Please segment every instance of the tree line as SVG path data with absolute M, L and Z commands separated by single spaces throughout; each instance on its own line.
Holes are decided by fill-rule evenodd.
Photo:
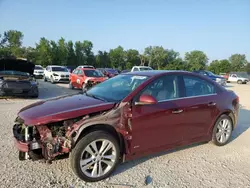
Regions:
M 171 49 L 166 49 L 161 46 L 149 46 L 145 48 L 143 53 L 139 53 L 137 49 L 130 49 L 126 50 L 120 46 L 114 49 L 107 51 L 98 51 L 96 55 L 93 52 L 93 43 L 87 40 L 72 42 L 71 40 L 67 41 L 62 37 L 57 41 L 49 40 L 44 37 L 40 38 L 39 42 L 35 44 L 35 47 L 26 47 L 22 45 L 24 35 L 21 31 L 9 30 L 0 35 L 0 58 L 7 57 L 20 57 L 28 59 L 30 61 L 43 66 L 52 65 L 76 66 L 85 64 L 97 67 L 107 67 L 116 68 L 121 70 L 130 69 L 134 66 L 143 65 L 148 65 L 155 69 L 178 70 L 186 70 L 190 71 L 207 69 L 217 74 L 222 73 L 227 73 L 232 71 L 243 72 L 250 72 L 250 64 L 247 60 L 245 54 L 233 54 L 227 59 L 219 60 L 215 60 L 209 63 L 209 60 L 207 56 L 204 52 L 197 50 L 185 53 L 184 58 L 181 58 L 179 53 Z

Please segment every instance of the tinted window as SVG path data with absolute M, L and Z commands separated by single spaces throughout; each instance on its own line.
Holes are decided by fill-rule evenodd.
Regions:
M 68 70 L 66 68 L 62 67 L 52 67 L 52 71 L 57 72 L 68 72 Z
M 141 67 L 140 70 L 141 71 L 154 70 L 152 68 L 148 67 Z
M 134 71 L 139 71 L 139 69 L 138 68 L 134 68 Z
M 216 93 L 215 90 L 215 86 L 214 86 L 205 80 L 201 79 L 197 77 L 191 76 L 184 76 L 183 78 L 184 80 L 186 92 L 186 96 L 188 97 L 195 96 L 207 95 Z
M 83 71 L 79 69 L 77 73 L 79 75 L 83 75 Z
M 118 74 L 118 72 L 116 70 L 112 69 L 105 69 L 106 71 L 112 74 Z
M 151 95 L 158 101 L 170 100 L 172 99 L 179 98 L 178 81 L 178 77 L 173 75 L 170 76 L 164 76 L 160 78 L 159 78 L 151 83 L 143 90 L 142 94 L 146 94 Z
M 35 68 L 33 69 L 38 70 L 43 70 L 43 68 L 39 66 L 35 66 Z
M 73 72 L 73 74 L 77 74 L 78 73 L 78 69 L 75 69 Z
M 88 77 L 104 77 L 104 75 L 100 72 L 102 71 L 96 70 L 84 70 L 85 75 Z

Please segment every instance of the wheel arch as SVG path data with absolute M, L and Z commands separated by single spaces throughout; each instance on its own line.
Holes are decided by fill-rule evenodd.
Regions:
M 73 148 L 78 142 L 78 141 L 86 135 L 90 133 L 98 130 L 99 131 L 101 130 L 106 132 L 110 134 L 115 137 L 115 138 L 118 142 L 120 148 L 121 156 L 126 153 L 126 149 L 125 142 L 123 135 L 117 131 L 114 127 L 108 124 L 92 124 L 94 125 L 90 125 L 79 130 L 81 131 L 74 137 L 74 143 Z
M 232 111 L 233 110 L 226 110 L 224 111 L 218 115 L 218 116 L 213 123 L 212 127 L 211 128 L 209 133 L 210 133 L 211 136 L 212 134 L 212 132 L 215 125 L 218 120 L 222 115 L 226 115 L 231 118 L 231 119 L 233 123 L 233 131 L 236 125 L 236 122 L 234 114 Z

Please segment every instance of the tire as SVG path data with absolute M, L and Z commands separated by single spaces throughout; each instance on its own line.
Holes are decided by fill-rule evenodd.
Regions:
M 216 122 L 213 129 L 212 136 L 212 141 L 215 145 L 220 146 L 226 145 L 230 139 L 232 135 L 233 128 L 233 124 L 232 120 L 229 116 L 225 115 L 222 115 Z M 225 123 L 225 127 L 224 128 L 223 123 L 224 121 L 228 122 L 227 127 Z M 222 141 L 222 137 L 224 136 L 224 138 Z
M 243 83 L 242 80 L 238 80 L 237 82 L 238 84 L 242 84 Z
M 46 76 L 44 74 L 44 82 L 47 82 Z
M 94 182 L 102 180 L 110 176 L 111 173 L 113 172 L 117 165 L 119 161 L 120 155 L 120 149 L 117 140 L 110 134 L 104 131 L 95 131 L 86 135 L 82 138 L 81 138 L 72 151 L 70 155 L 70 159 L 71 167 L 74 173 L 81 179 L 87 182 Z M 107 141 L 105 142 L 110 144 L 106 146 L 111 146 L 110 150 L 107 150 L 104 154 L 111 156 L 110 162 L 108 158 L 109 163 L 113 165 L 109 166 L 106 166 L 107 169 L 105 169 L 106 162 L 99 162 L 102 161 L 107 161 L 106 159 L 101 156 L 103 155 L 98 156 L 98 154 L 96 157 L 85 150 L 90 149 L 94 154 L 93 150 L 88 146 L 93 143 L 98 143 L 94 146 L 96 146 L 98 152 L 96 153 L 100 152 L 103 141 Z M 81 169 L 80 162 L 82 158 L 82 157 L 86 157 L 85 160 L 91 159 L 90 160 L 85 167 L 89 166 L 84 171 Z M 99 174 L 100 170 L 99 171 L 99 166 L 103 167 L 104 164 L 104 166 L 103 171 L 108 170 L 102 175 Z M 97 176 L 93 177 L 93 172 L 96 165 L 97 172 L 96 170 Z M 108 153 L 112 151 L 112 154 Z M 97 165 L 97 164 L 101 164 L 102 165 Z M 106 150 L 105 148 L 104 151 Z M 87 174 L 90 173 L 92 174 Z
M 87 84 L 83 83 L 82 86 L 82 90 L 84 93 L 87 89 L 87 85 L 86 87 Z
M 54 84 L 55 83 L 52 75 L 50 78 L 51 83 Z
M 73 87 L 71 80 L 69 83 L 69 89 L 74 89 L 74 85 Z

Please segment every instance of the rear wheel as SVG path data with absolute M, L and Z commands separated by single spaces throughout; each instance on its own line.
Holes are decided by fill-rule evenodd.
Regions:
M 233 127 L 233 123 L 230 117 L 226 115 L 222 115 L 217 121 L 214 127 L 212 137 L 212 141 L 215 145 L 219 146 L 223 146 L 223 145 L 227 144 L 232 134 Z
M 120 151 L 117 140 L 110 134 L 104 131 L 95 131 L 86 135 L 77 143 L 72 152 L 70 156 L 70 161 L 72 169 L 77 176 L 83 180 L 89 182 L 93 182 L 101 180 L 107 178 L 113 171 L 117 165 L 119 160 Z
M 242 84 L 243 83 L 242 80 L 238 80 L 237 82 L 238 84 Z
M 44 82 L 47 82 L 46 76 L 44 74 Z

